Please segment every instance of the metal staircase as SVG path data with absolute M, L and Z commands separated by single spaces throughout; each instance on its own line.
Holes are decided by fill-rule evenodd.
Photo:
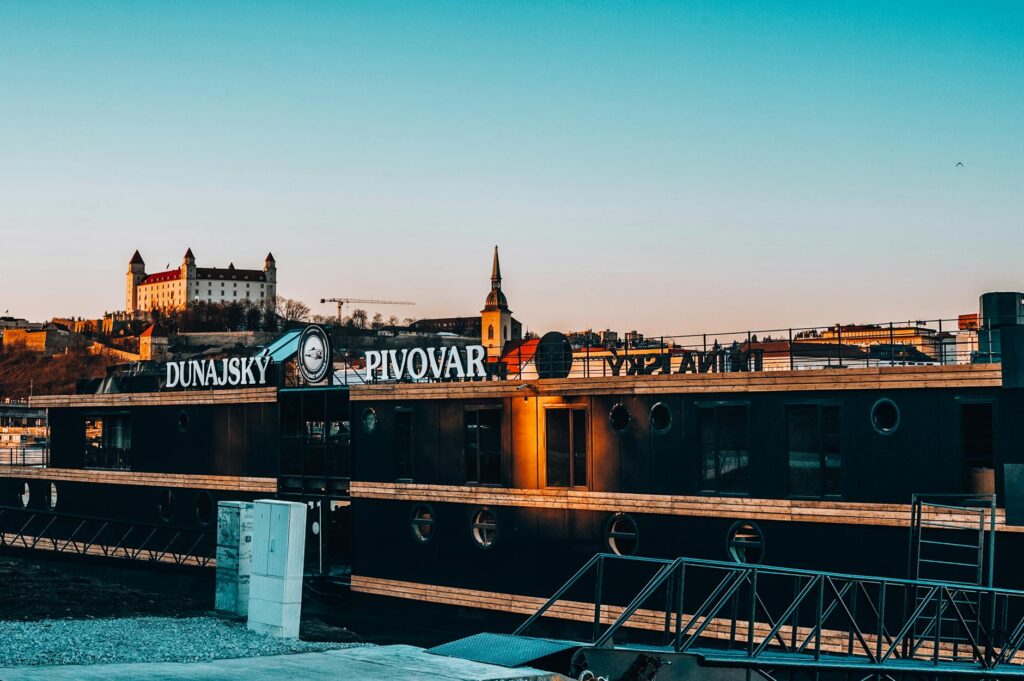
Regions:
M 524 638 L 546 617 L 575 620 L 586 610 L 593 636 L 578 643 L 575 674 L 587 659 L 607 658 L 608 651 L 618 651 L 627 661 L 642 653 L 671 659 L 683 655 L 697 659 L 700 666 L 746 669 L 772 679 L 795 673 L 838 673 L 852 677 L 907 678 L 1024 678 L 1024 592 L 947 582 L 895 579 L 691 559 L 659 560 L 600 554 L 594 557 L 514 633 Z M 646 566 L 651 576 L 628 601 L 616 604 L 605 599 L 609 573 L 626 562 Z M 590 602 L 578 600 L 582 593 L 593 593 Z

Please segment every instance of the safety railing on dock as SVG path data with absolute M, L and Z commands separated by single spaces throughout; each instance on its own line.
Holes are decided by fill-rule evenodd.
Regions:
M 980 678 L 1024 676 L 1024 592 L 922 580 L 894 579 L 682 558 L 665 560 L 597 554 L 516 631 L 516 635 L 529 635 L 545 617 L 577 620 L 586 612 L 593 647 L 606 648 L 621 643 L 654 651 L 697 654 L 712 663 L 752 668 L 842 670 L 867 674 L 949 674 Z M 631 582 L 640 586 L 627 592 L 621 588 Z
M 216 537 L 213 529 L 201 530 L 166 525 L 69 514 L 45 510 L 0 506 L 0 547 L 52 551 L 57 553 L 205 567 L 214 565 L 216 553 Z

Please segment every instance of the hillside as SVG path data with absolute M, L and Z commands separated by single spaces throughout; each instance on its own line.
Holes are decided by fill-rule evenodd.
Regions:
M 46 357 L 41 354 L 20 348 L 10 348 L 0 353 L 0 397 L 15 398 L 23 398 L 32 395 L 74 393 L 77 379 L 102 377 L 111 360 L 104 356 L 91 355 L 85 350 L 72 350 L 67 353 Z

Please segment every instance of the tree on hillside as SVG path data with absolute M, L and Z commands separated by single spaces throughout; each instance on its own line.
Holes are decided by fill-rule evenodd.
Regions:
M 278 315 L 286 322 L 298 322 L 305 321 L 308 317 L 310 313 L 310 307 L 301 301 L 278 296 L 276 302 L 276 310 Z

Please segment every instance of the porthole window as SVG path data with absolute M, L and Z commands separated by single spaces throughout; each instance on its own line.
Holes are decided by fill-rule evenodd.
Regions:
M 884 435 L 888 435 L 893 433 L 898 429 L 900 422 L 900 411 L 896 404 L 891 400 L 886 397 L 877 401 L 873 406 L 871 412 L 871 418 L 872 424 L 877 432 Z
M 419 504 L 414 507 L 411 518 L 411 528 L 413 536 L 418 542 L 423 543 L 430 541 L 433 536 L 435 524 L 435 517 L 434 512 L 431 506 L 424 504 Z
M 625 432 L 629 425 L 631 418 L 628 410 L 623 404 L 619 403 L 613 406 L 609 414 L 609 419 L 612 427 L 617 433 L 621 433 Z
M 214 507 L 214 503 L 210 494 L 204 491 L 199 493 L 196 503 L 196 512 L 198 521 L 203 525 L 208 525 L 213 518 Z
M 759 527 L 751 522 L 741 521 L 736 523 L 730 528 L 727 547 L 730 558 L 738 563 L 757 564 L 761 563 L 764 557 L 765 548 L 763 535 Z
M 18 495 L 18 499 L 22 506 L 23 507 L 27 508 L 29 504 L 31 495 L 30 487 L 28 482 L 23 482 L 21 489 Z
M 630 515 L 619 513 L 611 517 L 606 530 L 608 548 L 617 555 L 635 555 L 638 545 L 638 533 L 635 521 Z
M 367 434 L 371 433 L 375 430 L 377 423 L 377 416 L 375 410 L 372 408 L 365 408 L 362 414 L 362 425 L 363 429 Z
M 188 415 L 185 411 L 181 411 L 177 417 L 177 427 L 180 432 L 184 432 L 188 429 L 189 423 L 189 419 Z
M 655 433 L 662 434 L 666 433 L 671 429 L 672 423 L 672 416 L 670 408 L 664 402 L 658 402 L 651 407 L 650 414 L 650 420 L 652 429 Z
M 497 536 L 497 520 L 495 515 L 490 509 L 481 509 L 475 512 L 472 522 L 472 535 L 475 542 L 482 548 L 488 548 L 492 546 L 496 540 Z
M 160 493 L 158 501 L 158 511 L 162 520 L 169 521 L 173 517 L 174 505 L 173 491 L 166 489 Z
M 58 493 L 57 488 L 55 483 L 51 482 L 49 486 L 49 497 L 48 501 L 49 507 L 52 510 L 56 508 L 58 501 Z

